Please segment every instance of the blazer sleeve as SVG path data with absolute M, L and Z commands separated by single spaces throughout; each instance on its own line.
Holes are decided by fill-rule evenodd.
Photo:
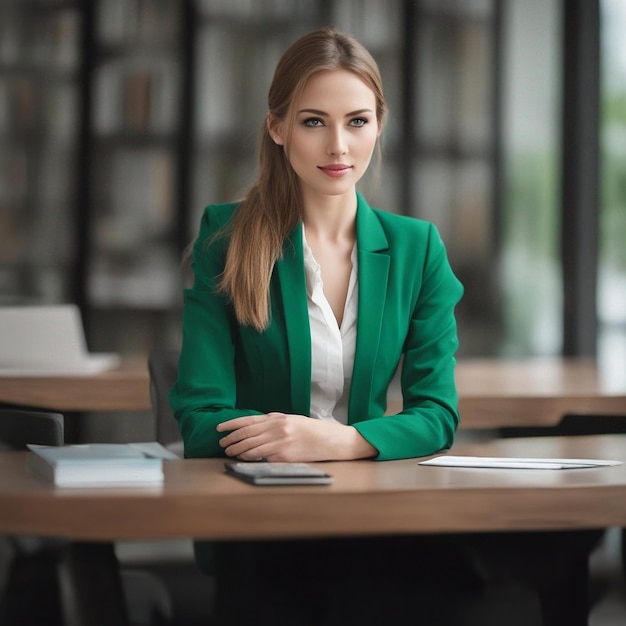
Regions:
M 215 430 L 218 423 L 240 416 L 261 413 L 253 409 L 235 408 L 237 393 L 235 361 L 235 323 L 232 308 L 225 297 L 216 291 L 216 280 L 223 268 L 227 242 L 227 236 L 214 236 L 223 227 L 229 216 L 224 205 L 207 208 L 204 213 L 198 237 L 193 247 L 192 266 L 194 277 L 193 287 L 184 290 L 182 321 L 182 347 L 178 367 L 178 378 L 169 395 L 170 404 L 178 421 L 184 444 L 186 457 L 212 457 L 225 455 L 218 442 L 221 435 Z
M 454 310 L 463 293 L 463 287 L 451 269 L 443 242 L 435 226 L 430 224 L 426 253 L 415 288 L 417 295 L 410 317 L 404 346 L 400 378 L 403 398 L 403 410 L 399 414 L 360 421 L 352 425 L 379 451 L 376 461 L 424 456 L 451 447 L 459 420 L 458 401 L 454 373 L 458 340 Z

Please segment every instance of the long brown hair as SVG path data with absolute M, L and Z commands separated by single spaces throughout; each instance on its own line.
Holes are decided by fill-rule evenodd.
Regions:
M 284 241 L 302 217 L 302 205 L 298 178 L 287 158 L 290 137 L 294 122 L 294 115 L 289 106 L 299 99 L 310 77 L 318 71 L 342 69 L 355 73 L 375 94 L 377 122 L 382 127 L 386 111 L 386 106 L 379 69 L 371 54 L 355 39 L 334 29 L 326 28 L 311 32 L 291 44 L 278 62 L 268 96 L 268 119 L 287 122 L 285 147 L 276 144 L 270 136 L 267 122 L 263 125 L 259 142 L 259 173 L 257 179 L 235 213 L 232 224 L 224 271 L 219 282 L 219 290 L 228 296 L 232 302 L 237 320 L 241 325 L 250 325 L 261 332 L 269 325 L 269 285 L 275 263 L 281 257 Z

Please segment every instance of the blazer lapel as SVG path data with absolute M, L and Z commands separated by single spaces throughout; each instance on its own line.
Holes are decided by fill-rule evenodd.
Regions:
M 384 253 L 388 248 L 387 238 L 377 216 L 358 193 L 357 222 L 357 241 L 359 294 L 356 348 L 348 414 L 356 416 L 368 414 L 374 374 L 374 367 L 378 353 L 387 289 L 389 266 L 389 256 Z M 295 413 L 308 415 L 310 410 L 311 364 L 311 348 L 303 254 L 302 227 L 300 223 L 293 231 L 284 247 L 283 257 L 275 264 L 282 298 L 284 320 L 290 360 L 291 388 L 291 402 Z
M 276 270 L 278 274 L 283 307 L 284 320 L 289 352 L 291 391 L 291 403 L 296 414 L 308 415 L 310 410 L 311 370 L 311 347 L 303 254 L 302 225 L 298 224 L 284 245 L 283 258 L 277 261 Z
M 349 423 L 352 416 L 362 416 L 368 414 L 374 375 L 374 367 L 379 350 L 383 314 L 385 306 L 389 267 L 389 255 L 384 253 L 388 248 L 388 241 L 378 218 L 359 193 L 358 196 L 357 223 L 358 281 L 359 285 L 357 335 L 353 374 L 349 402 Z

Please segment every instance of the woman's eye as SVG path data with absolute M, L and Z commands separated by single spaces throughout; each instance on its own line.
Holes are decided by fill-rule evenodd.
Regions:
M 368 120 L 364 118 L 354 118 L 354 119 L 350 121 L 350 125 L 354 127 L 361 127 L 367 124 Z
M 317 118 L 309 118 L 305 120 L 304 120 L 303 124 L 308 127 L 318 127 L 323 125 L 323 123 L 321 119 Z

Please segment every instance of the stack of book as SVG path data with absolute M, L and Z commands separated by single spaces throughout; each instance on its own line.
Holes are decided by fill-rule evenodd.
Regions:
M 29 449 L 27 465 L 30 470 L 58 486 L 67 487 L 105 487 L 146 486 L 162 484 L 164 479 L 163 461 L 179 458 L 157 442 L 145 443 L 106 443 L 48 446 L 29 444 Z

